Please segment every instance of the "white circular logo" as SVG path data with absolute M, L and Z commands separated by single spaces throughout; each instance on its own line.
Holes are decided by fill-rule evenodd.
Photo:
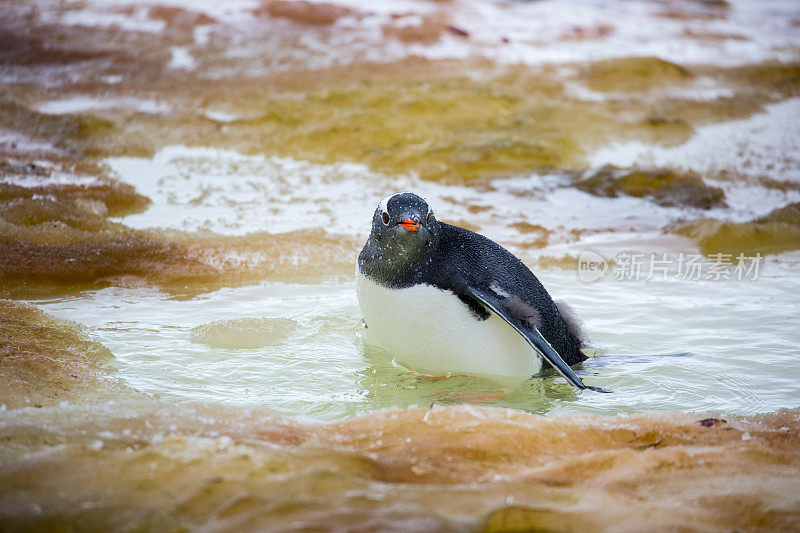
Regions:
M 583 250 L 578 258 L 578 276 L 581 281 L 587 283 L 599 280 L 605 276 L 609 268 L 608 261 L 598 253 L 590 250 Z

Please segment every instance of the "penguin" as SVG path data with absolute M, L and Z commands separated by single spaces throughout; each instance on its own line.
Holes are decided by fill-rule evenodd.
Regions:
M 541 372 L 543 368 L 552 367 L 576 388 L 610 393 L 605 389 L 585 385 L 570 367 L 586 359 L 581 350 L 583 340 L 572 316 L 555 303 L 535 275 L 516 256 L 486 237 L 466 229 L 438 221 L 432 209 L 422 197 L 410 192 L 401 192 L 384 198 L 374 212 L 370 236 L 357 258 L 356 275 L 357 298 L 364 318 L 367 340 L 382 346 L 401 365 L 423 374 L 434 375 L 461 373 L 500 378 L 526 379 Z

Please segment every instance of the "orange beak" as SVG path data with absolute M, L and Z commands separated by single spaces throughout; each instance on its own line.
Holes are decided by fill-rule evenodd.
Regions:
M 419 227 L 420 227 L 420 223 L 407 218 L 401 222 L 400 221 L 400 225 L 404 227 L 406 230 L 411 231 L 418 231 Z

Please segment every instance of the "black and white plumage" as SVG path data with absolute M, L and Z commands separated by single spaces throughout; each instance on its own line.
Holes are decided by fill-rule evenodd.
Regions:
M 357 267 L 358 300 L 366 323 L 368 338 L 384 347 L 401 364 L 419 372 L 436 375 L 458 373 L 527 378 L 541 371 L 543 366 L 552 366 L 574 386 L 606 392 L 602 389 L 585 386 L 569 367 L 586 359 L 581 351 L 582 341 L 573 320 L 565 316 L 532 272 L 515 256 L 488 238 L 465 229 L 437 221 L 433 211 L 424 199 L 411 192 L 393 194 L 383 200 L 374 213 L 371 233 L 358 258 Z

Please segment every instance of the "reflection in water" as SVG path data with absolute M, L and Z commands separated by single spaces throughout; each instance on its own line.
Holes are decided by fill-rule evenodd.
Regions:
M 367 399 L 374 405 L 407 407 L 411 406 L 428 407 L 435 405 L 452 405 L 467 404 L 491 407 L 512 407 L 533 413 L 543 414 L 551 410 L 556 401 L 574 401 L 579 393 L 571 385 L 555 382 L 553 373 L 548 377 L 533 377 L 527 380 L 501 383 L 491 379 L 465 375 L 425 376 L 404 368 L 393 361 L 390 355 L 378 347 L 362 342 L 361 347 L 365 359 L 370 366 L 357 372 L 357 383 L 367 390 Z

